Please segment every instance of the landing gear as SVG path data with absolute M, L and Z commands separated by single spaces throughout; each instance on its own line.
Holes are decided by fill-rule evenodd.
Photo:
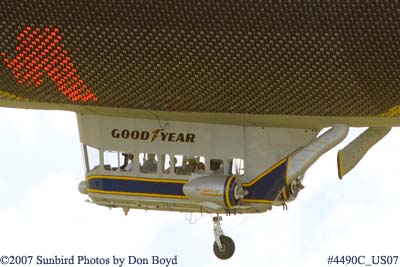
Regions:
M 213 217 L 214 227 L 215 243 L 214 241 L 213 249 L 216 256 L 220 259 L 229 259 L 234 253 L 235 249 L 235 245 L 233 240 L 229 237 L 224 235 L 223 231 L 221 227 L 220 222 L 223 218 L 220 216 L 215 216 L 217 217 Z
M 234 242 L 230 237 L 222 235 L 221 237 L 220 235 L 220 242 L 222 247 L 220 248 L 217 243 L 215 240 L 213 247 L 214 253 L 219 259 L 228 259 L 233 255 L 235 250 L 235 246 Z

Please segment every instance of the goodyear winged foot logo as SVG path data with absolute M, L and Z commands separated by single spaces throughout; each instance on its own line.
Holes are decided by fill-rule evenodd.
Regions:
M 157 138 L 159 134 L 163 129 L 160 128 L 158 129 L 153 130 L 152 134 L 153 134 L 151 141 L 152 143 L 156 138 L 157 140 Z
M 8 58 L 5 52 L 0 53 L 4 63 L 12 72 L 18 83 L 27 87 L 33 86 L 37 88 L 41 86 L 44 82 L 43 78 L 45 75 L 57 84 L 57 89 L 66 97 L 74 102 L 80 101 L 85 102 L 92 101 L 97 102 L 97 97 L 87 86 L 79 75 L 63 43 L 63 39 L 59 32 L 59 28 L 51 28 L 47 27 L 43 29 L 39 28 L 33 28 L 28 26 L 16 37 L 19 44 L 15 49 L 19 55 L 13 58 Z

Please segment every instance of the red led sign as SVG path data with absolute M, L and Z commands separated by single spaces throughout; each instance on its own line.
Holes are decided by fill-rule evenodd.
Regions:
M 81 78 L 73 64 L 72 59 L 69 57 L 68 52 L 64 47 L 63 40 L 58 28 L 34 28 L 27 26 L 17 37 L 19 44 L 15 49 L 19 53 L 15 58 L 9 59 L 4 51 L 0 55 L 7 66 L 13 73 L 14 76 L 19 83 L 28 87 L 33 86 L 37 88 L 43 84 L 43 76 L 46 75 L 57 84 L 57 89 L 65 96 L 74 102 L 81 101 L 85 102 L 92 101 L 97 102 L 97 98 L 94 93 L 90 90 Z

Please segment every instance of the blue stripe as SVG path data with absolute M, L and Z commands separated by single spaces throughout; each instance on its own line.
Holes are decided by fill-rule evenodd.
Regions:
M 135 193 L 141 193 L 167 195 L 185 196 L 183 192 L 183 184 L 177 183 L 130 180 L 123 180 L 103 178 L 93 178 L 88 181 L 89 189 L 120 192 Z M 261 178 L 251 186 L 243 186 L 249 193 L 244 199 L 267 200 L 274 201 L 277 197 L 282 189 L 285 185 L 286 172 L 287 168 L 287 160 L 270 172 Z M 233 187 L 235 182 L 233 178 L 230 186 L 228 196 L 230 199 L 232 205 L 236 205 L 233 196 Z M 227 200 L 225 195 L 227 183 L 230 176 L 228 176 L 225 181 L 223 195 L 224 203 L 227 207 Z
M 169 195 L 185 196 L 183 192 L 183 184 L 178 183 L 158 182 L 143 181 L 131 180 L 122 180 L 102 178 L 93 178 L 88 181 L 88 185 L 89 189 L 101 190 L 106 191 L 112 191 L 134 193 L 164 194 Z
M 249 194 L 244 198 L 246 199 L 269 200 L 274 201 L 278 196 L 280 192 L 285 185 L 286 174 L 287 166 L 287 161 L 284 161 L 283 163 L 270 172 L 264 176 L 254 184 L 252 186 L 244 187 L 244 189 L 249 191 Z
M 230 200 L 231 205 L 234 206 L 238 204 L 238 202 L 234 200 L 233 195 L 233 190 L 234 186 L 236 183 L 236 178 L 234 177 L 231 182 L 228 194 L 228 196 Z

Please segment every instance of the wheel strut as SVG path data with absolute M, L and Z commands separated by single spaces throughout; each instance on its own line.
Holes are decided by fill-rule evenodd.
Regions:
M 221 236 L 225 234 L 224 233 L 221 226 L 220 221 L 222 221 L 222 216 L 215 216 L 214 218 L 213 216 L 214 227 L 214 231 L 215 241 L 217 244 L 219 249 L 222 250 L 223 248 L 220 239 Z
M 222 217 L 220 216 L 215 216 L 214 218 L 213 216 L 214 228 L 214 232 L 215 240 L 213 248 L 215 255 L 220 259 L 229 259 L 234 253 L 235 249 L 235 245 L 233 240 L 229 237 L 224 235 L 220 222 L 221 220 L 222 222 Z

